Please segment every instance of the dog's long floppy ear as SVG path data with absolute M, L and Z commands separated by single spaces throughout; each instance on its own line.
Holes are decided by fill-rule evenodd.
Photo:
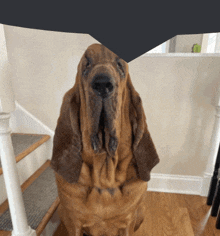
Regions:
M 80 121 L 79 113 L 80 109 L 80 98 L 78 85 L 76 80 L 74 87 L 65 94 L 61 108 L 60 116 L 58 120 L 54 138 L 53 143 L 53 151 L 51 163 L 52 168 L 65 179 L 68 183 L 73 183 L 78 181 L 83 161 L 81 157 L 81 150 L 82 146 L 81 142 Z
M 147 127 L 146 118 L 143 107 L 141 98 L 134 88 L 130 78 L 130 75 L 128 75 L 127 85 L 130 92 L 130 106 L 129 110 L 130 114 L 129 113 L 133 132 L 133 153 L 137 164 L 138 172 L 140 179 L 144 180 L 145 181 L 149 181 L 150 179 L 150 172 L 155 165 L 159 163 L 159 158 L 157 153 L 153 142 Z

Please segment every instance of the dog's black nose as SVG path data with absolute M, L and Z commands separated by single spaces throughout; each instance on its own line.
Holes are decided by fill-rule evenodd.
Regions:
M 95 90 L 98 95 L 103 97 L 103 98 L 108 96 L 109 95 L 110 95 L 114 88 L 112 81 L 111 83 L 111 78 L 107 77 L 109 76 L 103 75 L 99 75 L 95 77 L 92 83 L 92 88 Z

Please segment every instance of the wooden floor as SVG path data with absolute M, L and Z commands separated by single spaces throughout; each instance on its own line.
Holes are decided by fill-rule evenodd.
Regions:
M 193 195 L 177 194 L 166 193 L 152 192 L 147 192 L 147 198 L 146 203 L 147 207 L 145 220 L 134 236 L 215 236 L 220 235 L 220 231 L 215 228 L 216 217 L 210 217 L 211 207 L 206 205 L 206 197 L 197 196 Z M 53 236 L 66 236 L 67 234 L 66 230 L 62 222 Z

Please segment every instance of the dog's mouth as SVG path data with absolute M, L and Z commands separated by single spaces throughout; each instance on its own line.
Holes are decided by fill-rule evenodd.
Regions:
M 92 80 L 91 85 L 92 90 L 90 99 L 87 104 L 90 106 L 93 119 L 92 122 L 92 127 L 91 144 L 93 149 L 95 153 L 98 153 L 106 151 L 110 156 L 114 156 L 118 144 L 118 140 L 116 136 L 115 123 L 117 108 L 117 85 L 113 76 L 108 73 L 96 73 Z
M 103 103 L 102 101 L 102 106 L 101 111 L 99 115 L 99 118 L 98 116 L 96 121 L 95 119 L 96 125 L 95 123 L 96 128 L 95 133 L 91 136 L 91 140 L 92 146 L 94 150 L 96 153 L 98 152 L 105 147 L 105 121 L 106 115 L 104 109 Z
M 110 130 L 109 129 L 109 121 L 111 124 L 111 117 L 108 117 L 103 104 L 105 103 L 103 101 L 102 107 L 99 118 L 98 122 L 97 120 L 98 132 L 94 135 L 93 135 L 91 139 L 93 150 L 97 153 L 101 151 L 101 152 L 105 150 L 109 153 L 110 156 L 114 155 L 118 145 L 118 140 L 115 133 Z
M 100 115 L 99 124 L 99 130 L 98 134 L 100 131 L 102 138 L 102 147 L 105 147 L 105 127 L 107 123 L 105 122 L 106 116 L 106 114 L 104 110 L 104 107 L 102 107 L 102 110 Z

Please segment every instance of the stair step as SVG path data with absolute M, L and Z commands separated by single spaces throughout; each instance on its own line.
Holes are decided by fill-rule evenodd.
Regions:
M 16 162 L 18 162 L 24 158 L 26 156 L 33 151 L 38 147 L 49 139 L 50 139 L 50 135 L 32 134 L 13 133 L 11 134 L 12 142 L 12 143 L 16 160 Z M 3 172 L 2 167 L 0 161 L 0 176 Z
M 56 183 L 55 176 L 51 167 L 50 166 L 50 161 L 48 160 L 45 164 L 34 173 L 21 187 L 23 193 L 23 197 L 27 216 L 28 220 L 28 224 L 34 229 L 35 229 L 38 235 L 40 235 L 44 229 L 53 214 L 57 208 L 59 204 L 59 200 L 58 196 Z M 0 207 L 0 236 L 5 236 L 12 231 L 12 227 L 9 208 L 8 207 L 8 201 L 6 200 Z

